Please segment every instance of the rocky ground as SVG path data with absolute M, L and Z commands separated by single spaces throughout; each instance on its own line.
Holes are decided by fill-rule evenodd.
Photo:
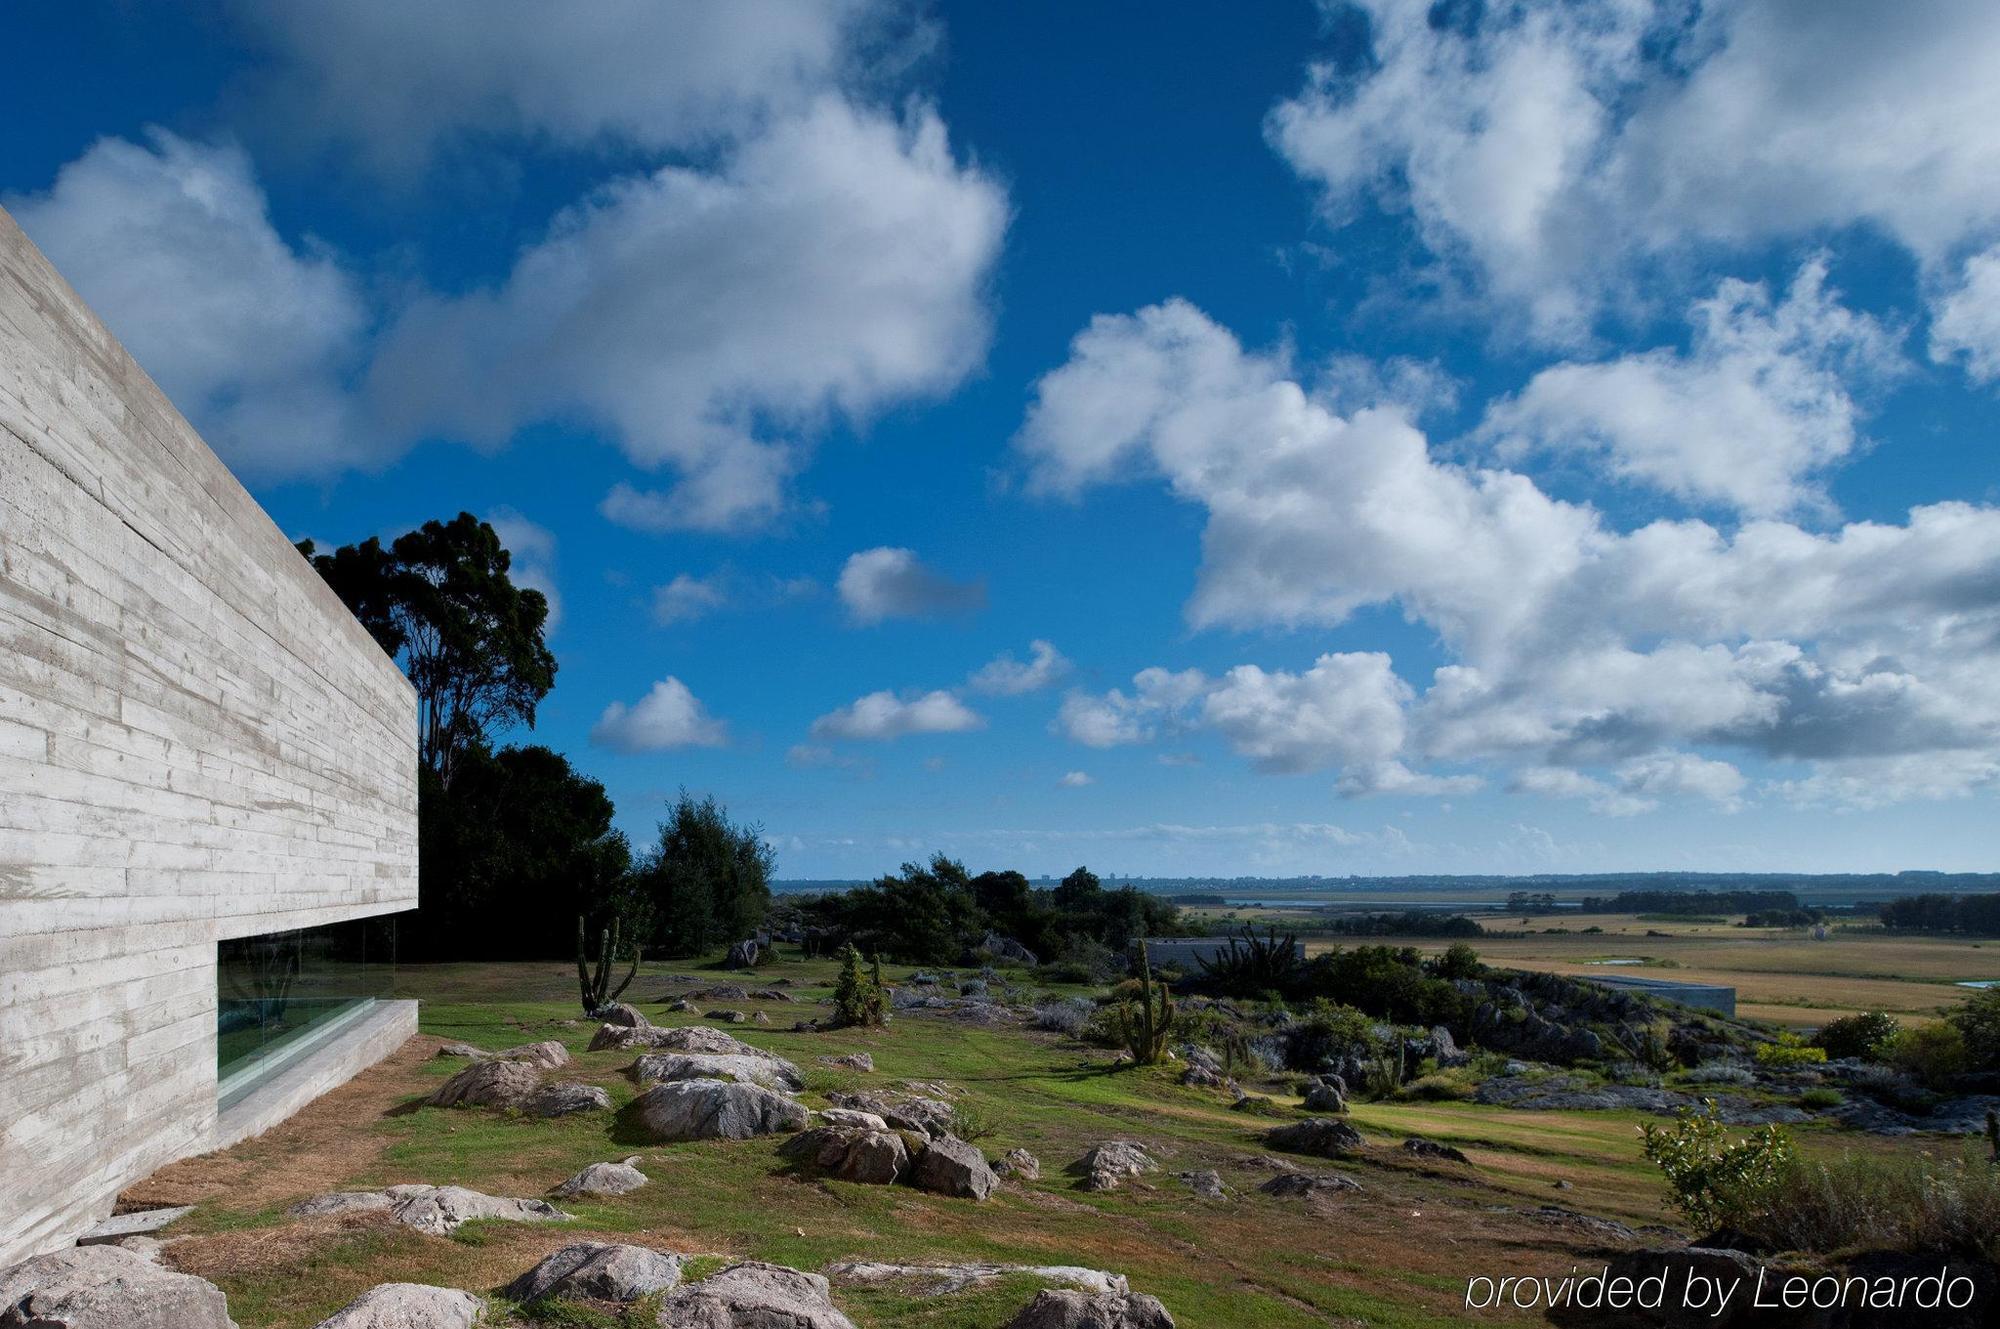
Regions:
M 426 1003 L 426 1037 L 265 1137 L 171 1168 L 128 1193 L 127 1206 L 195 1205 L 155 1243 L 77 1252 L 0 1277 L 0 1308 L 32 1304 L 39 1323 L 278 1327 L 524 1323 L 838 1326 L 1457 1325 L 1467 1277 L 1537 1274 L 1679 1244 L 1636 1143 L 1639 1114 L 1672 1107 L 1690 1089 L 1624 1084 L 1518 1059 L 1480 1084 L 1481 1102 L 1346 1102 L 1326 1078 L 1249 1074 L 1192 1045 L 1166 1067 L 1123 1068 L 1111 1052 L 1031 1028 L 1034 1002 L 1020 977 L 953 975 L 910 984 L 888 1030 L 814 1031 L 831 966 L 788 962 L 741 982 L 713 975 L 647 975 L 641 1001 L 590 1022 L 555 1001 Z M 178 1319 L 60 1319 L 123 1288 L 139 1288 Z M 1807 1148 L 1907 1148 L 1817 1119 L 1800 1128 Z M 1797 1085 L 1727 1086 L 1758 1111 Z

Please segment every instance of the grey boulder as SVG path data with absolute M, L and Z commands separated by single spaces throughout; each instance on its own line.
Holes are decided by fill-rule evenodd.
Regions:
M 471 1329 L 479 1318 L 482 1302 L 464 1291 L 420 1284 L 394 1283 L 380 1285 L 361 1295 L 346 1307 L 320 1322 L 314 1329 Z
M 758 1086 L 710 1078 L 662 1083 L 639 1097 L 634 1104 L 635 1116 L 654 1140 L 666 1141 L 715 1138 L 744 1139 L 759 1135 L 804 1129 L 810 1115 L 805 1107 L 787 1096 Z
M 399 1185 L 380 1192 L 343 1192 L 315 1197 L 293 1206 L 289 1212 L 296 1217 L 338 1216 L 352 1213 L 386 1211 L 393 1220 L 430 1235 L 447 1236 L 465 1223 L 477 1219 L 531 1222 L 567 1221 L 570 1216 L 543 1201 L 495 1197 L 457 1186 Z
M 984 1200 L 999 1186 L 999 1179 L 976 1146 L 950 1135 L 933 1135 L 917 1159 L 911 1173 L 910 1182 L 919 1189 L 948 1196 Z
M 949 1103 L 939 1099 L 920 1095 L 877 1091 L 847 1091 L 828 1094 L 828 1101 L 835 1106 L 872 1113 L 884 1119 L 889 1126 L 926 1135 L 950 1134 L 956 1120 L 956 1113 Z
M 673 1288 L 681 1282 L 682 1257 L 639 1246 L 581 1241 L 559 1249 L 512 1282 L 502 1292 L 509 1299 L 523 1305 L 551 1297 L 583 1298 L 619 1302 L 630 1302 Z
M 1344 1122 L 1326 1118 L 1315 1118 L 1306 1121 L 1273 1129 L 1265 1134 L 1264 1141 L 1272 1149 L 1324 1157 L 1335 1157 L 1365 1148 L 1365 1142 L 1357 1130 Z
M 1070 1167 L 1070 1172 L 1082 1176 L 1082 1189 L 1097 1191 L 1114 1190 L 1125 1180 L 1158 1170 L 1158 1164 L 1143 1148 L 1133 1141 L 1119 1140 L 1106 1142 L 1094 1147 Z
M 540 1076 L 535 1067 L 525 1062 L 487 1059 L 478 1061 L 454 1074 L 426 1100 L 430 1105 L 442 1107 L 474 1107 L 519 1108 L 540 1089 Z
M 1174 1321 L 1160 1302 L 1151 1296 L 1135 1293 L 1094 1293 L 1064 1289 L 1042 1291 L 1008 1324 L 1007 1329 L 1174 1329 Z
M 656 1052 L 641 1056 L 633 1067 L 635 1076 L 641 1083 L 699 1079 L 732 1080 L 778 1090 L 797 1091 L 804 1087 L 803 1077 L 794 1064 L 780 1057 L 737 1053 L 706 1053 Z
M 648 1027 L 651 1023 L 649 1019 L 635 1007 L 623 1002 L 618 1002 L 605 1006 L 591 1013 L 593 1017 L 602 1023 L 624 1027 Z
M 111 1244 L 59 1250 L 0 1271 L 0 1325 L 10 1329 L 234 1329 L 222 1290 L 198 1277 L 164 1270 L 139 1254 Z
M 658 1329 L 855 1329 L 854 1323 L 831 1302 L 828 1280 L 822 1276 L 768 1263 L 747 1262 L 734 1265 L 696 1283 L 683 1284 L 669 1295 L 657 1314 Z
M 598 1163 L 590 1165 L 553 1189 L 550 1193 L 558 1199 L 622 1195 L 636 1190 L 648 1184 L 649 1179 L 636 1166 L 638 1155 L 617 1163 Z
M 1281 1173 L 1259 1186 L 1260 1192 L 1282 1198 L 1307 1197 L 1323 1194 L 1362 1191 L 1361 1185 L 1352 1178 L 1339 1174 Z
M 1036 1156 L 1023 1148 L 1014 1148 L 1007 1151 L 994 1166 L 995 1174 L 1024 1181 L 1034 1181 L 1040 1178 L 1040 1162 Z
M 789 1140 L 780 1152 L 809 1171 L 860 1184 L 889 1185 L 903 1178 L 910 1168 L 910 1150 L 901 1136 L 885 1130 L 834 1126 L 810 1129 Z
M 570 1115 L 579 1112 L 607 1110 L 613 1105 L 608 1091 L 601 1087 L 573 1082 L 563 1082 L 541 1087 L 522 1104 L 520 1109 L 530 1115 L 547 1118 Z

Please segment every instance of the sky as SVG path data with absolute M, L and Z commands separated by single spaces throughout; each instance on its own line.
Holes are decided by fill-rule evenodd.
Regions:
M 289 535 L 333 546 L 471 510 L 496 525 L 521 580 L 548 593 L 559 676 L 530 734 L 606 785 L 639 843 L 683 787 L 764 828 L 784 877 L 866 878 L 939 850 L 982 868 L 1180 876 L 1640 870 L 1993 870 L 2000 834 L 2000 7 L 1979 3 L 1349 3 L 916 5 L 897 0 L 537 5 L 515 0 L 22 6 L 0 104 L 0 199 Z

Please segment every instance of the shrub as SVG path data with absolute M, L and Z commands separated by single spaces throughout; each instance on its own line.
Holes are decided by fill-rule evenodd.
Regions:
M 1373 1022 L 1359 1009 L 1318 1000 L 1308 1016 L 1284 1030 L 1284 1063 L 1290 1069 L 1306 1071 L 1319 1070 L 1326 1060 L 1352 1053 L 1366 1057 L 1379 1052 L 1380 1040 L 1375 1036 Z
M 1485 970 L 1476 950 L 1466 942 L 1461 941 L 1452 943 L 1434 962 L 1433 972 L 1436 977 L 1447 980 L 1476 979 L 1482 976 Z
M 1811 1043 L 1822 1049 L 1830 1059 L 1857 1059 L 1880 1062 L 1900 1028 L 1899 1022 L 1884 1012 L 1866 1012 L 1831 1021 L 1813 1036 Z
M 1478 1080 L 1464 1068 L 1453 1068 L 1422 1075 L 1397 1091 L 1397 1097 L 1425 1101 L 1464 1101 L 1472 1098 L 1478 1087 Z
M 1066 939 L 1060 951 L 1038 971 L 1040 977 L 1046 982 L 1098 985 L 1110 982 L 1122 972 L 1124 964 L 1111 948 L 1091 938 L 1072 935 Z
M 1796 1034 L 1780 1033 L 1775 1042 L 1757 1045 L 1756 1056 L 1760 1065 L 1776 1069 L 1804 1066 L 1825 1063 L 1828 1055 L 1823 1048 L 1807 1045 Z
M 1709 1062 L 1687 1071 L 1683 1077 L 1684 1082 L 1693 1085 L 1721 1085 L 1746 1086 L 1755 1083 L 1755 1074 L 1746 1067 L 1726 1062 Z
M 1682 1108 L 1671 1129 L 1648 1122 L 1641 1126 L 1645 1156 L 1659 1168 L 1668 1183 L 1674 1204 L 1693 1223 L 1705 1231 L 1724 1226 L 1744 1227 L 1769 1211 L 1771 1198 L 1796 1153 L 1790 1135 L 1777 1125 L 1766 1125 L 1753 1134 L 1731 1141 L 1714 1100 L 1704 1100 L 1700 1108 Z
M 1847 1154 L 1826 1162 L 1791 1161 L 1781 1171 L 1762 1212 L 1749 1215 L 1742 1229 L 1775 1249 L 1830 1253 L 1860 1247 L 1952 1256 L 2000 1257 L 2000 1171 L 1974 1145 L 1939 1156 L 1928 1153 Z
M 834 991 L 835 1023 L 841 1026 L 879 1026 L 887 1023 L 887 992 L 883 983 L 879 959 L 871 971 L 864 969 L 861 952 L 850 943 L 845 950 L 842 969 Z
M 1927 1088 L 1936 1091 L 1945 1088 L 1953 1076 L 1966 1069 L 1968 1063 L 1966 1040 L 1957 1025 L 1942 1020 L 1901 1029 L 1888 1046 L 1886 1059 L 1889 1064 L 1915 1078 Z
M 1976 1070 L 2000 1070 L 2000 988 L 1988 988 L 1980 991 L 1947 1018 L 1962 1037 L 1968 1068 Z
M 1843 1095 L 1833 1088 L 1820 1086 L 1807 1089 L 1799 1095 L 1798 1102 L 1802 1108 L 1813 1109 L 1826 1109 L 1840 1106 L 1845 1101 Z
M 1095 1004 L 1085 998 L 1073 998 L 1037 1005 L 1033 1011 L 1032 1027 L 1043 1031 L 1056 1032 L 1074 1037 L 1080 1035 L 1096 1009 Z

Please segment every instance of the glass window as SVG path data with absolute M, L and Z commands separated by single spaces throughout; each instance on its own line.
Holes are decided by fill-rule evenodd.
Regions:
M 394 982 L 395 922 L 393 916 L 345 922 L 321 927 L 224 940 L 218 947 L 218 1070 L 223 1107 L 361 1014 L 375 1000 L 389 995 Z

